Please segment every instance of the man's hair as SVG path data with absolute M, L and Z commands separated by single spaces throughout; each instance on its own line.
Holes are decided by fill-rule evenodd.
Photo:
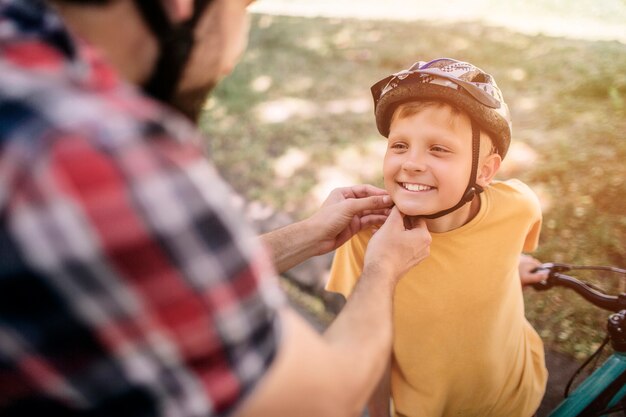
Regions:
M 53 0 L 54 2 L 61 3 L 71 3 L 85 5 L 103 5 L 108 3 L 112 0 Z

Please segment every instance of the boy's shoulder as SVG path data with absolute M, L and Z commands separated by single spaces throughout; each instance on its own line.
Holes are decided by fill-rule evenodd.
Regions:
M 487 188 L 499 193 L 504 194 L 527 196 L 535 196 L 535 194 L 531 188 L 525 183 L 518 179 L 509 179 L 505 180 L 494 180 Z
M 497 203 L 501 201 L 521 206 L 522 205 L 533 207 L 534 210 L 540 210 L 540 203 L 538 198 L 534 191 L 525 183 L 518 179 L 509 179 L 505 180 L 499 180 L 493 181 L 487 189 L 490 197 L 492 199 Z

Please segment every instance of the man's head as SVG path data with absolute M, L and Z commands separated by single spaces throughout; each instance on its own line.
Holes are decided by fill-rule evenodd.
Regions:
M 467 113 L 449 104 L 439 101 L 405 102 L 396 108 L 391 118 L 388 137 L 388 145 L 383 165 L 385 187 L 400 211 L 407 215 L 430 215 L 452 207 L 459 201 L 465 192 L 472 169 L 472 121 Z M 476 182 L 480 187 L 486 187 L 498 170 L 501 159 L 488 133 L 481 130 Z
M 247 8 L 251 0 L 136 0 L 55 0 L 62 14 L 73 28 L 84 37 L 101 48 L 122 74 L 131 81 L 144 86 L 149 93 L 160 100 L 172 104 L 193 120 L 197 120 L 207 95 L 216 84 L 232 70 L 246 46 L 248 26 Z

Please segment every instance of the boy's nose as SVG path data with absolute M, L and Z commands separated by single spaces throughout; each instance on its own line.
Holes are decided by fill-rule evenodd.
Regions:
M 416 155 L 412 155 L 412 156 L 408 158 L 403 162 L 402 167 L 404 170 L 411 171 L 424 171 L 426 168 L 423 158 L 420 157 Z

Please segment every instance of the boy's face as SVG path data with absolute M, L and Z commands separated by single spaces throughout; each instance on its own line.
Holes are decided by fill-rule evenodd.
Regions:
M 409 215 L 426 215 L 450 208 L 458 203 L 466 188 L 470 177 L 472 161 L 472 133 L 470 118 L 462 113 L 454 116 L 449 106 L 431 106 L 423 109 L 417 113 L 403 118 L 394 117 L 391 122 L 387 149 L 383 164 L 384 184 L 392 199 L 402 213 Z

